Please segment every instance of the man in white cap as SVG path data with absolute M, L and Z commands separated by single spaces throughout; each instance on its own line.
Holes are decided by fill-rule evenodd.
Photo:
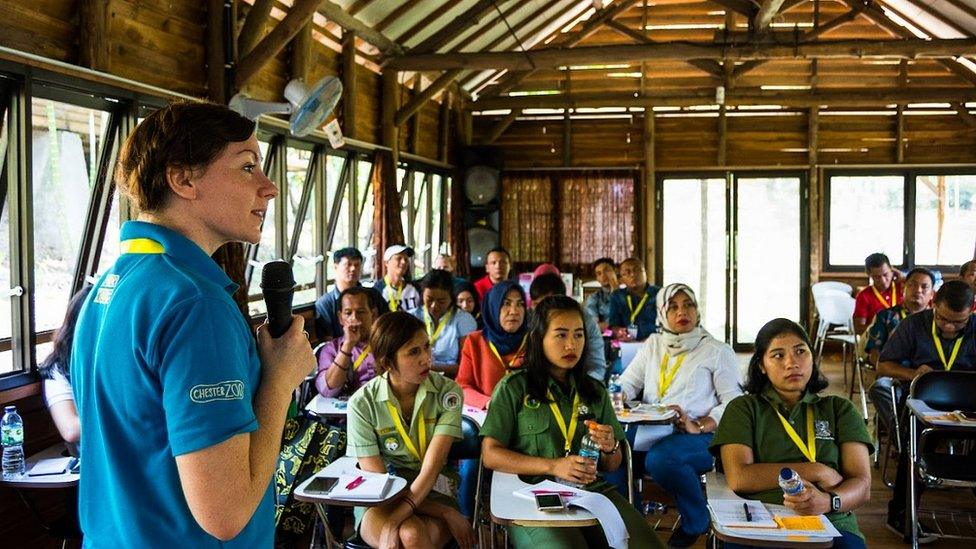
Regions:
M 401 244 L 395 244 L 385 248 L 384 257 L 386 276 L 375 284 L 374 288 L 379 291 L 388 304 L 391 311 L 409 311 L 419 306 L 421 301 L 419 292 L 408 279 L 411 259 L 414 255 L 414 249 Z

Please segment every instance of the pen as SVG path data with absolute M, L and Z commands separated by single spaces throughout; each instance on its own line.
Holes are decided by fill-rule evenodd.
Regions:
M 347 490 L 351 490 L 357 487 L 362 484 L 365 480 L 365 478 L 364 477 L 360 475 L 355 479 L 348 484 L 347 484 L 346 488 Z
M 535 495 L 549 495 L 570 496 L 574 496 L 578 494 L 576 492 L 568 491 L 563 491 L 541 490 L 532 490 L 531 492 Z
M 752 516 L 751 514 L 747 503 L 743 503 L 743 508 L 745 513 L 746 521 L 748 522 L 752 522 Z

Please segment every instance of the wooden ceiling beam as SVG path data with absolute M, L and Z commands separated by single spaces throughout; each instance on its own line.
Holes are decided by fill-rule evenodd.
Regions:
M 651 44 L 656 42 L 652 40 L 643 34 L 615 20 L 610 20 L 605 24 L 612 29 L 641 43 Z M 696 67 L 714 77 L 719 78 L 724 78 L 724 70 L 721 64 L 714 60 L 698 59 L 695 59 L 686 61 L 691 65 Z
M 337 4 L 330 0 L 319 0 L 322 2 L 317 10 L 329 20 L 343 28 L 353 32 L 361 39 L 371 44 L 379 49 L 383 55 L 393 55 L 403 53 L 403 48 L 380 32 L 367 25 L 346 11 Z
M 752 21 L 757 12 L 758 8 L 754 3 L 749 0 L 710 0 L 714 3 L 722 7 L 745 16 Z
M 450 23 L 446 25 L 416 46 L 411 51 L 416 54 L 425 54 L 434 52 L 452 40 L 460 34 L 471 27 L 473 21 L 480 21 L 482 17 L 495 7 L 495 0 L 478 0 L 474 5 Z
M 484 145 L 491 145 L 506 131 L 522 112 L 520 109 L 512 109 L 509 114 L 502 118 L 492 129 L 483 142 Z
M 951 106 L 967 126 L 976 130 L 976 115 L 971 114 L 962 102 L 955 102 L 951 104 Z
M 276 55 L 296 36 L 303 26 L 312 21 L 313 15 L 322 0 L 295 0 L 287 14 L 246 56 L 242 57 L 236 69 L 235 78 L 235 85 L 239 89 L 263 67 L 265 63 Z
M 418 111 L 425 103 L 431 99 L 438 93 L 446 88 L 463 72 L 459 69 L 453 69 L 445 72 L 422 91 L 413 96 L 410 100 L 397 111 L 394 118 L 394 123 L 397 127 L 405 122 Z M 415 77 L 419 78 L 419 74 Z
M 774 17 L 777 15 L 785 0 L 763 0 L 761 5 L 753 21 L 755 30 L 759 32 L 765 32 L 768 28 Z
M 247 55 L 258 43 L 270 19 L 271 10 L 276 0 L 255 0 L 246 16 L 243 24 L 237 38 L 238 50 L 238 54 L 243 57 Z
M 612 19 L 635 4 L 638 0 L 621 0 L 594 13 L 583 25 L 579 31 L 567 34 L 560 40 L 555 41 L 551 46 L 557 48 L 572 48 L 594 33 L 608 21 Z M 484 97 L 495 97 L 518 85 L 527 77 L 535 72 L 535 67 L 530 67 L 529 69 L 507 75 L 505 79 L 494 86 L 485 93 Z M 545 45 L 545 40 L 538 43 Z
M 808 42 L 793 44 L 739 44 L 734 49 L 725 44 L 661 43 L 630 45 L 592 46 L 571 48 L 559 47 L 517 52 L 486 52 L 410 55 L 394 58 L 386 67 L 398 70 L 501 69 L 516 71 L 533 71 L 541 69 L 555 69 L 561 66 L 634 62 L 650 60 L 672 60 L 711 59 L 719 61 L 782 60 L 824 58 L 845 59 L 951 58 L 956 56 L 976 54 L 976 38 L 958 39 L 845 40 Z
M 779 105 L 791 107 L 810 107 L 820 105 L 840 107 L 877 107 L 897 103 L 930 102 L 951 102 L 962 103 L 976 101 L 976 88 L 938 88 L 880 89 L 856 88 L 804 91 L 731 90 L 726 92 L 725 104 L 729 106 L 750 105 Z M 556 108 L 686 106 L 712 104 L 715 98 L 715 89 L 708 88 L 680 94 L 653 92 L 637 97 L 631 92 L 584 93 L 565 95 L 525 96 L 484 99 L 467 103 L 464 108 L 468 111 L 479 111 L 509 109 Z

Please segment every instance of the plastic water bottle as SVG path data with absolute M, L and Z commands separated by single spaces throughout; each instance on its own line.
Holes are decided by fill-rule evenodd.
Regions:
M 0 424 L 0 438 L 2 438 L 3 453 L 2 460 L 2 474 L 4 480 L 14 480 L 26 474 L 26 467 L 23 449 L 24 433 L 22 417 L 18 414 L 15 406 L 6 406 L 4 415 Z
M 805 488 L 797 472 L 787 467 L 781 469 L 778 479 L 778 482 L 784 493 L 786 495 L 794 496 L 801 493 Z
M 615 414 L 620 414 L 625 410 L 624 401 L 624 395 L 622 390 L 622 386 L 620 382 L 620 375 L 616 374 L 612 374 L 608 383 L 608 390 L 611 400 L 611 401 Z
M 580 447 L 579 454 L 582 457 L 590 459 L 596 462 L 600 459 L 600 448 L 592 438 L 589 433 L 586 433 L 582 439 Z

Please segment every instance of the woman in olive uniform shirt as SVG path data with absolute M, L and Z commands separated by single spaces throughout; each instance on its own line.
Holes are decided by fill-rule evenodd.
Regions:
M 458 511 L 457 496 L 458 475 L 445 465 L 453 440 L 461 438 L 462 393 L 455 382 L 431 370 L 432 355 L 424 324 L 413 315 L 400 311 L 384 314 L 374 323 L 369 339 L 379 375 L 360 388 L 349 400 L 347 454 L 357 458 L 361 469 L 379 473 L 388 472 L 388 465 L 410 482 L 407 496 L 381 506 L 356 511 L 361 538 L 373 547 L 441 547 L 453 537 L 463 549 L 474 545 L 474 534 L 466 518 Z
M 599 469 L 610 472 L 621 465 L 620 441 L 624 439 L 624 433 L 614 414 L 607 392 L 599 383 L 588 376 L 581 362 L 586 346 L 583 314 L 579 305 L 569 297 L 557 295 L 544 298 L 533 311 L 529 331 L 525 368 L 510 374 L 498 383 L 493 394 L 487 417 L 482 427 L 482 458 L 486 467 L 494 470 L 521 475 L 527 482 L 535 483 L 548 476 L 578 484 L 608 497 L 619 511 L 629 534 L 629 547 L 663 547 L 643 517 L 608 483 L 597 476 L 597 463 L 578 455 L 580 443 L 587 428 L 600 449 Z M 600 526 L 581 528 L 537 528 L 512 525 L 509 529 L 515 547 L 551 548 L 564 547 L 607 547 L 607 542 Z
M 834 548 L 864 548 L 865 544 L 852 511 L 869 500 L 871 478 L 869 456 L 873 448 L 862 417 L 851 402 L 843 397 L 818 395 L 828 385 L 813 360 L 809 338 L 801 327 L 788 319 L 771 320 L 757 334 L 755 352 L 750 362 L 746 388 L 747 394 L 734 399 L 727 407 L 709 449 L 721 458 L 729 487 L 736 492 L 767 503 L 784 505 L 803 515 L 825 514 L 843 536 L 834 540 Z M 776 480 L 782 467 L 791 467 L 804 480 L 805 490 L 796 496 L 785 496 Z

